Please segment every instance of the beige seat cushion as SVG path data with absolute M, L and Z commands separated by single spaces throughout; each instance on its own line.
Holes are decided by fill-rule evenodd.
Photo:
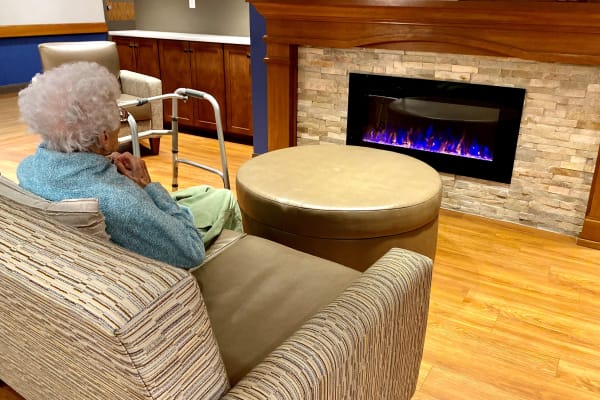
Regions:
M 219 235 L 206 250 L 205 254 L 204 263 L 206 263 L 236 243 L 241 239 L 247 235 L 240 232 L 224 229 Z M 202 268 L 199 266 L 195 268 Z
M 233 385 L 295 331 L 310 317 L 333 300 L 353 281 L 362 274 L 336 263 L 312 256 L 255 236 L 245 236 L 192 273 L 199 283 L 230 380 Z

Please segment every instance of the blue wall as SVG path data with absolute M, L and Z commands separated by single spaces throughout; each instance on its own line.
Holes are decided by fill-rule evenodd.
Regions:
M 14 38 L 0 39 L 0 86 L 25 84 L 29 82 L 34 75 L 42 70 L 37 45 L 46 42 L 73 41 L 107 40 L 107 33 L 99 33 L 97 34 L 63 35 L 57 36 L 45 36 Z
M 252 99 L 253 117 L 253 142 L 255 154 L 261 154 L 268 151 L 267 118 L 267 99 L 266 66 L 264 60 L 266 53 L 266 46 L 263 40 L 266 30 L 264 17 L 257 12 L 254 6 L 250 5 L 250 26 L 251 48 Z

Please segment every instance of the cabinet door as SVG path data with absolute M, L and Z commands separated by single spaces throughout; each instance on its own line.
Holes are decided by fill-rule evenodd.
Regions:
M 190 42 L 174 40 L 159 40 L 159 51 L 160 65 L 163 93 L 171 93 L 180 88 L 193 88 L 191 77 L 191 55 Z M 178 115 L 180 120 L 180 124 L 191 126 L 193 122 L 193 105 L 196 101 L 192 99 L 185 101 L 178 101 Z M 170 123 L 172 116 L 172 100 L 164 100 L 163 106 L 164 121 Z
M 249 46 L 234 45 L 224 45 L 226 99 L 227 131 L 233 133 L 248 135 L 252 135 L 252 115 L 250 54 L 250 50 Z
M 225 103 L 224 67 L 223 56 L 223 45 L 211 43 L 191 42 L 192 56 L 192 88 L 198 90 L 206 92 L 213 96 L 219 104 L 223 129 L 226 130 Z M 194 126 L 203 129 L 216 130 L 216 126 L 214 109 L 209 102 L 202 100 L 195 99 L 195 120 Z
M 135 43 L 134 38 L 124 37 L 113 37 L 112 39 L 116 44 L 117 49 L 119 58 L 120 68 L 121 69 L 132 71 L 136 71 L 136 64 L 134 47 Z
M 114 37 L 111 39 L 116 43 L 120 64 L 120 69 L 127 70 L 144 74 L 158 78 L 160 78 L 159 57 L 157 40 L 148 38 Z
M 135 54 L 136 69 L 135 71 L 140 73 L 158 78 L 160 78 L 159 57 L 157 39 L 141 38 L 137 38 L 134 44 Z

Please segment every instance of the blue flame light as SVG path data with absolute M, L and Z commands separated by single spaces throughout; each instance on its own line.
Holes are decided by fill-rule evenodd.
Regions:
M 435 132 L 431 125 L 425 130 L 411 128 L 407 130 L 403 129 L 392 130 L 384 129 L 368 129 L 363 135 L 362 141 L 367 142 L 411 149 L 436 153 L 441 153 L 455 156 L 471 158 L 487 161 L 493 161 L 493 153 L 489 147 L 479 144 L 476 139 L 467 139 L 465 134 L 459 136 L 455 135 L 449 130 L 442 132 Z

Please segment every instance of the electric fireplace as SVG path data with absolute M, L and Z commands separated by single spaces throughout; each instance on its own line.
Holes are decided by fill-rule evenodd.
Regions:
M 347 144 L 378 148 L 405 153 L 426 162 L 438 171 L 506 183 L 510 183 L 511 179 L 525 94 L 525 89 L 465 83 L 375 75 L 350 73 L 347 133 Z

